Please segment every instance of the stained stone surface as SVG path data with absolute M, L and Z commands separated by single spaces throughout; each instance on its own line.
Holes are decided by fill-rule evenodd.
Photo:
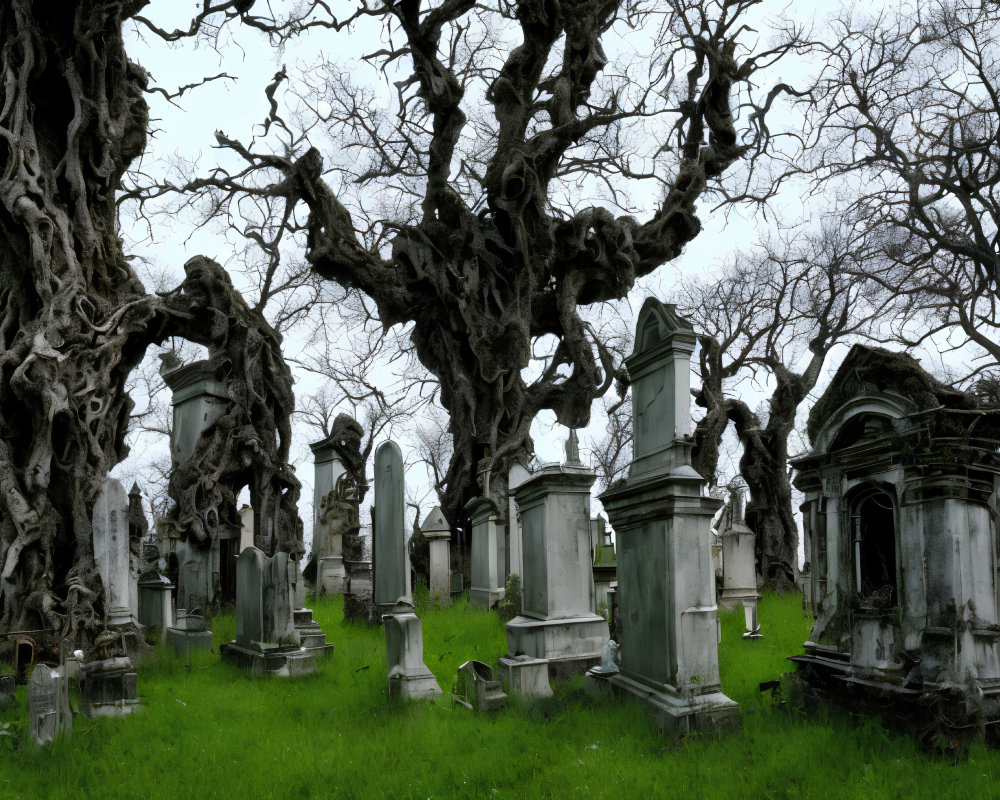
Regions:
M 421 530 L 429 545 L 429 594 L 432 599 L 437 597 L 437 602 L 448 604 L 451 602 L 450 591 L 450 545 L 451 531 L 440 507 L 435 506 L 422 525 Z
M 395 442 L 387 441 L 377 448 L 375 454 L 375 482 L 374 565 L 374 602 L 380 608 L 392 609 L 399 601 L 411 603 L 410 571 L 405 532 L 403 463 L 401 451 Z
M 419 619 L 412 611 L 388 615 L 384 615 L 382 619 L 386 637 L 386 648 L 388 667 L 388 684 L 390 697 L 400 697 L 405 700 L 420 700 L 429 699 L 442 694 L 436 679 L 424 663 L 422 633 L 422 627 Z
M 118 479 L 106 478 L 94 507 L 92 526 L 95 560 L 104 588 L 108 624 L 117 625 L 134 624 L 137 620 L 131 606 L 131 599 L 138 593 L 130 584 L 133 578 L 129 541 L 129 497 Z
M 140 708 L 140 702 L 137 692 L 137 674 L 130 660 L 124 657 L 118 657 L 109 659 L 87 662 L 82 665 L 81 676 L 82 711 L 87 718 L 114 716 L 124 716 Z
M 501 657 L 498 662 L 498 671 L 501 682 L 507 692 L 522 701 L 527 703 L 553 696 L 553 693 L 549 679 L 548 661 L 525 655 Z
M 717 613 L 710 545 L 710 524 L 722 501 L 702 495 L 704 481 L 690 466 L 689 408 L 690 358 L 697 340 L 690 324 L 676 314 L 674 308 L 649 297 L 639 313 L 634 351 L 626 362 L 633 384 L 634 457 L 626 484 L 604 493 L 601 499 L 617 536 L 617 602 L 621 629 L 620 673 L 609 678 L 611 685 L 643 699 L 659 726 L 675 735 L 739 724 L 738 705 L 722 693 L 718 668 Z
M 40 664 L 33 670 L 28 684 L 27 699 L 30 739 L 39 745 L 53 742 L 60 735 L 69 735 L 72 728 L 72 714 L 70 708 L 68 694 L 68 682 L 57 669 Z
M 270 558 L 254 546 L 242 552 L 237 561 L 237 582 L 236 645 L 250 650 L 279 646 L 298 646 L 299 642 L 295 630 L 293 614 L 293 585 L 291 571 L 297 569 L 297 565 L 289 559 L 288 554 L 280 552 Z
M 453 700 L 469 709 L 481 712 L 499 710 L 506 705 L 507 696 L 502 689 L 502 681 L 495 677 L 493 669 L 483 662 L 472 660 L 464 663 L 458 668 L 457 683 L 458 693 L 453 694 Z
M 501 548 L 498 548 L 498 510 L 493 500 L 485 496 L 471 499 L 465 506 L 465 511 L 469 516 L 472 528 L 470 603 L 491 608 L 504 596 L 504 577 L 502 573 Z
M 598 663 L 609 634 L 607 621 L 595 612 L 590 513 L 590 489 L 596 475 L 578 462 L 546 467 L 537 471 L 514 491 L 520 512 L 524 558 L 521 613 L 507 624 L 508 656 L 525 655 L 560 663 L 558 671 L 565 674 L 582 673 Z M 575 456 L 572 442 L 566 449 Z

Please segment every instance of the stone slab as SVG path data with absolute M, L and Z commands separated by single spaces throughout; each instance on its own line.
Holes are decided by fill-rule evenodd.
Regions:
M 631 694 L 643 701 L 652 720 L 661 731 L 672 736 L 682 736 L 695 732 L 713 734 L 725 730 L 738 730 L 743 726 L 738 704 L 719 691 L 687 697 L 672 692 L 666 687 L 659 690 L 621 674 L 610 677 L 609 683 L 615 691 Z

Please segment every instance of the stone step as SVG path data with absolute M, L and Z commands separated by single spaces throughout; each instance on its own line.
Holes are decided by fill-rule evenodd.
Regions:
M 325 634 L 321 632 L 302 634 L 300 631 L 300 642 L 302 646 L 308 649 L 316 647 L 320 647 L 326 644 L 326 638 Z
M 311 654 L 317 658 L 317 659 L 332 656 L 334 649 L 334 645 L 329 643 L 325 643 L 318 646 L 310 647 L 311 646 L 306 646 L 305 652 Z

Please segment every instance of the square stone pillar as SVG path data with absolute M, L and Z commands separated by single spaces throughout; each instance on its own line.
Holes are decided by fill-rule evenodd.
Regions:
M 471 568 L 471 583 L 469 601 L 474 604 L 492 608 L 504 595 L 501 555 L 502 550 L 498 550 L 498 532 L 497 527 L 498 509 L 493 500 L 485 496 L 471 499 L 465 506 L 465 510 L 469 515 L 472 527 Z
M 125 625 L 134 624 L 138 621 L 131 607 L 131 597 L 136 594 L 130 556 L 128 520 L 129 500 L 122 484 L 115 478 L 106 478 L 94 506 L 92 521 L 92 538 L 95 561 L 103 585 L 107 625 Z
M 435 506 L 421 527 L 421 531 L 429 544 L 429 593 L 432 600 L 446 605 L 451 603 L 450 590 L 450 528 L 439 506 Z
M 696 339 L 693 328 L 670 307 L 650 297 L 643 306 L 638 319 L 635 348 L 626 363 L 633 382 L 634 459 L 625 485 L 600 496 L 616 533 L 618 586 L 616 600 L 620 609 L 621 631 L 620 673 L 609 679 L 612 685 L 644 699 L 660 727 L 677 734 L 739 724 L 738 705 L 722 693 L 718 669 L 717 622 L 710 543 L 710 524 L 722 501 L 702 495 L 704 481 L 690 465 L 689 370 Z
M 523 549 L 522 613 L 507 624 L 508 657 L 523 655 L 548 660 L 556 672 L 581 674 L 598 663 L 609 634 L 607 620 L 594 612 L 594 592 L 590 522 L 590 489 L 596 474 L 579 464 L 569 463 L 540 469 L 514 491 L 520 511 Z

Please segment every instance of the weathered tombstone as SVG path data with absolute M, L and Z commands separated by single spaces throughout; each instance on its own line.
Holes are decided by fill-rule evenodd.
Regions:
M 121 656 L 107 659 L 86 662 L 81 665 L 81 689 L 83 714 L 89 718 L 113 716 L 125 716 L 140 707 L 140 700 L 137 693 L 137 674 L 129 658 Z
M 521 654 L 522 655 L 501 657 L 498 662 L 498 671 L 502 685 L 508 694 L 512 695 L 523 702 L 528 703 L 553 696 L 549 678 L 548 661 Z
M 510 573 L 521 576 L 523 572 L 523 547 L 519 511 L 515 498 L 515 489 L 530 477 L 531 473 L 526 466 L 519 462 L 514 462 L 508 470 L 508 517 L 510 560 Z
M 473 660 L 463 663 L 458 669 L 456 684 L 457 691 L 452 695 L 455 702 L 472 710 L 481 712 L 499 710 L 505 706 L 507 698 L 501 687 L 501 681 L 495 678 L 493 669 L 483 662 Z
M 400 602 L 412 604 L 409 561 L 405 537 L 403 461 L 400 449 L 395 442 L 386 441 L 376 449 L 374 481 L 375 485 L 374 560 L 374 602 L 379 609 L 391 610 Z
M 757 616 L 758 603 L 761 597 L 756 589 L 755 534 L 744 522 L 743 489 L 739 487 L 733 489 L 730 509 L 727 515 L 727 524 L 720 536 L 722 544 L 723 586 L 718 605 L 727 610 L 733 610 L 739 602 L 744 607 L 746 622 L 745 638 L 761 638 Z
M 178 562 L 178 573 L 176 603 L 178 609 L 182 608 L 190 610 L 199 609 L 206 611 L 210 608 L 214 595 L 214 591 L 212 583 L 211 552 L 209 548 L 200 547 L 186 540 L 179 540 L 176 544 L 175 554 Z
M 17 704 L 15 693 L 16 684 L 14 675 L 0 675 L 0 711 L 4 710 Z
M 173 468 L 184 464 L 191 458 L 201 434 L 221 416 L 231 401 L 226 378 L 209 359 L 177 367 L 172 359 L 165 359 L 161 373 L 172 394 L 173 415 L 170 442 Z M 235 599 L 235 558 L 240 545 L 241 531 L 233 526 L 219 524 L 211 527 L 209 540 L 202 544 L 179 540 L 175 550 L 179 563 L 177 586 L 177 608 L 206 610 Z M 234 506 L 218 510 L 219 520 L 235 519 L 238 512 Z
M 803 655 L 791 656 L 798 663 L 807 695 L 854 705 L 882 707 L 885 697 L 892 697 L 892 716 L 908 726 L 947 734 L 970 732 L 1000 721 L 1000 618 L 998 614 L 997 504 L 1000 469 L 996 454 L 1000 431 L 1000 412 L 933 378 L 909 355 L 855 345 L 808 416 L 807 430 L 812 451 L 794 460 L 794 485 L 805 494 L 802 511 L 815 621 Z
M 191 651 L 212 651 L 212 632 L 207 629 L 206 621 L 199 609 L 186 609 L 182 607 L 178 607 L 172 624 L 165 629 L 164 643 L 173 648 L 178 655 L 189 659 Z
M 634 457 L 625 486 L 607 491 L 600 497 L 616 533 L 618 582 L 616 602 L 620 607 L 621 640 L 620 673 L 608 679 L 613 686 L 642 698 L 661 727 L 678 734 L 739 724 L 738 705 L 722 693 L 718 669 L 717 612 L 709 540 L 710 524 L 722 501 L 702 495 L 704 481 L 690 465 L 690 358 L 696 343 L 694 329 L 669 306 L 649 297 L 639 313 L 634 350 L 626 362 L 632 383 Z
M 143 571 L 143 541 L 148 536 L 149 526 L 142 507 L 142 494 L 137 482 L 134 482 L 128 494 L 129 581 L 129 608 L 134 618 L 138 619 L 139 612 L 138 581 L 140 575 Z
M 295 575 L 298 565 L 281 551 L 270 558 L 254 546 L 244 550 L 237 559 L 236 639 L 220 647 L 222 660 L 248 670 L 254 675 L 269 674 L 283 676 L 307 674 L 316 671 L 316 657 L 302 648 L 293 613 Z
M 173 626 L 172 611 L 172 590 L 176 587 L 163 575 L 153 570 L 144 574 L 138 582 L 139 618 L 139 623 L 148 627 L 160 627 L 165 634 L 166 628 Z
M 434 676 L 424 663 L 423 656 L 422 625 L 417 616 L 410 611 L 382 616 L 386 637 L 386 648 L 388 667 L 388 687 L 390 697 L 400 697 L 405 700 L 419 700 L 428 699 L 443 694 Z
M 27 699 L 30 739 L 40 745 L 51 743 L 60 735 L 69 735 L 72 728 L 72 715 L 69 704 L 68 693 L 68 682 L 57 669 L 39 663 L 32 672 L 28 686 Z
M 317 514 L 317 526 L 314 532 L 313 552 L 317 562 L 317 589 L 318 593 L 342 594 L 348 590 L 349 575 L 344 562 L 344 536 L 356 533 L 359 527 L 357 486 L 351 474 L 343 471 L 338 477 L 333 488 L 321 498 Z
M 612 583 L 616 581 L 617 575 L 617 565 L 614 546 L 603 517 L 598 516 L 591 519 L 591 539 L 593 550 L 593 575 L 595 595 L 595 602 L 594 611 L 610 620 L 609 607 L 610 609 L 609 592 Z
M 590 489 L 596 474 L 581 464 L 573 442 L 566 448 L 573 462 L 541 468 L 514 491 L 520 512 L 524 552 L 521 614 L 506 624 L 508 656 L 525 655 L 549 661 L 550 667 L 563 674 L 581 674 L 598 662 L 609 635 L 607 620 L 594 612 L 593 558 L 591 551 L 590 513 Z
M 121 483 L 115 478 L 106 478 L 94 506 L 92 525 L 95 562 L 104 587 L 107 622 L 111 625 L 126 625 L 137 623 L 129 603 L 135 591 L 129 586 L 132 577 L 129 538 L 129 499 Z
M 439 506 L 435 506 L 422 525 L 422 532 L 429 544 L 429 596 L 438 603 L 450 604 L 450 540 L 451 534 L 450 527 L 445 519 Z
M 254 546 L 254 535 L 255 515 L 253 507 L 245 503 L 239 510 L 240 526 L 239 553 L 248 547 Z
M 471 584 L 468 601 L 473 604 L 491 608 L 504 596 L 501 553 L 498 549 L 497 506 L 491 498 L 485 497 L 471 499 L 464 508 L 470 519 L 472 530 L 471 563 Z

